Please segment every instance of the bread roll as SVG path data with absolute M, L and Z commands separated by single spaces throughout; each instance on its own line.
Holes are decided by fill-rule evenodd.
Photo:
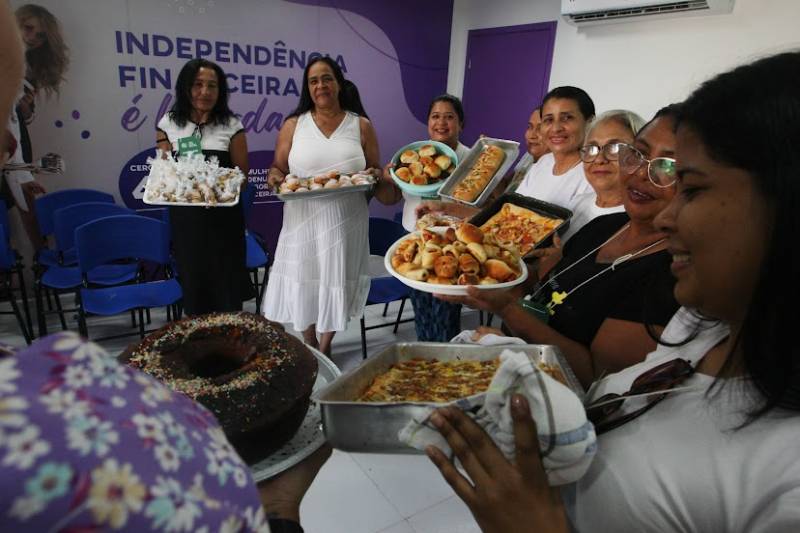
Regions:
M 442 253 L 440 249 L 430 249 L 430 250 L 426 248 L 421 255 L 421 266 L 429 270 L 433 270 L 435 260 L 442 256 Z
M 454 285 L 455 281 L 453 278 L 443 278 L 436 276 L 429 276 L 426 282 L 430 284 L 449 285 Z
M 431 157 L 420 157 L 419 159 L 419 163 L 423 165 L 423 167 L 434 164 L 434 159 Z
M 448 169 L 452 163 L 452 161 L 449 156 L 442 154 L 435 157 L 434 162 L 440 169 L 444 171 Z
M 330 179 L 325 183 L 324 188 L 327 189 L 338 188 L 339 184 L 337 179 Z
M 421 163 L 417 162 L 412 162 L 408 167 L 410 171 L 412 176 L 420 176 L 424 175 L 424 167 Z
M 391 259 L 391 264 L 393 269 L 397 270 L 399 266 L 405 263 L 404 259 L 399 255 L 395 254 Z
M 498 280 L 495 279 L 487 276 L 480 279 L 480 285 L 488 285 L 499 284 Z
M 400 158 L 400 162 L 403 163 L 408 164 L 419 160 L 419 156 L 418 153 L 412 150 L 406 150 L 401 154 Z
M 468 203 L 474 202 L 477 197 L 482 193 L 502 164 L 506 156 L 504 151 L 496 146 L 492 145 L 486 145 L 473 166 L 462 181 L 457 184 L 452 193 L 453 197 Z
M 407 167 L 401 167 L 395 170 L 395 175 L 400 179 L 405 182 L 410 182 L 412 175 L 411 170 Z
M 410 180 L 411 185 L 416 185 L 420 186 L 429 184 L 428 183 L 428 177 L 424 175 L 413 175 Z
M 456 248 L 453 244 L 449 244 L 445 246 L 442 248 L 443 255 L 451 256 L 457 259 L 460 255 L 462 253 L 458 250 Z
M 450 227 L 448 227 L 444 235 L 445 240 L 449 243 L 452 243 L 457 240 L 455 229 L 456 228 Z
M 454 278 L 458 272 L 458 261 L 453 255 L 442 255 L 434 261 L 434 271 L 437 277 L 444 278 Z
M 411 262 L 416 254 L 418 246 L 416 239 L 409 239 L 403 242 L 398 248 L 398 254 L 402 257 L 405 262 Z
M 464 253 L 459 256 L 458 260 L 460 269 L 462 273 L 473 274 L 477 274 L 480 270 L 480 263 L 469 253 Z
M 495 279 L 502 283 L 516 279 L 517 273 L 513 270 L 503 261 L 496 259 L 488 259 L 484 265 L 487 277 L 490 277 Z
M 417 267 L 411 263 L 409 262 L 404 262 L 399 265 L 395 268 L 396 272 L 402 275 L 405 275 L 408 271 L 417 269 Z
M 428 144 L 419 147 L 418 152 L 420 157 L 435 157 L 437 152 L 435 146 Z
M 468 252 L 478 260 L 478 262 L 482 264 L 486 262 L 488 258 L 488 255 L 483 245 L 475 242 L 467 243 L 467 248 Z
M 480 280 L 477 275 L 473 274 L 465 274 L 460 275 L 457 281 L 457 285 L 476 285 L 480 284 Z
M 427 270 L 423 268 L 418 268 L 407 271 L 403 274 L 406 278 L 417 281 L 427 281 L 429 274 Z
M 437 178 L 441 175 L 442 171 L 440 167 L 433 163 L 425 165 L 423 169 L 426 174 L 432 178 Z
M 456 236 L 458 240 L 464 243 L 483 243 L 483 233 L 478 227 L 468 222 L 464 222 L 456 228 Z

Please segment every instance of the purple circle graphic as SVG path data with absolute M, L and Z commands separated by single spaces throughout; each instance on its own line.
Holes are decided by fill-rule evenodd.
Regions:
M 83 130 L 81 133 L 81 137 L 84 139 L 88 139 L 90 136 L 90 132 L 87 130 Z
M 55 125 L 58 129 L 59 128 L 63 127 L 63 122 L 61 120 L 57 120 L 55 121 Z
M 73 119 L 78 120 L 80 117 L 80 112 L 77 110 L 73 110 L 71 115 Z

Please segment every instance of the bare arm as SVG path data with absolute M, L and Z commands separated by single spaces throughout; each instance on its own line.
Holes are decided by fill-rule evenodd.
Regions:
M 289 172 L 288 158 L 292 145 L 292 141 L 297 123 L 297 117 L 291 117 L 285 121 L 279 132 L 274 155 L 273 163 L 269 171 L 268 180 L 269 185 L 274 188 L 281 182 Z
M 230 154 L 233 165 L 239 168 L 246 177 L 249 172 L 249 168 L 248 151 L 246 137 L 244 131 L 240 131 L 231 138 L 229 149 Z
M 380 169 L 379 155 L 379 148 L 376 134 L 373 126 L 369 120 L 360 116 L 361 141 L 366 161 L 366 165 L 368 169 Z M 387 181 L 384 172 L 378 179 L 374 194 L 378 201 L 386 205 L 391 205 L 397 203 L 402 196 L 400 191 L 389 178 Z

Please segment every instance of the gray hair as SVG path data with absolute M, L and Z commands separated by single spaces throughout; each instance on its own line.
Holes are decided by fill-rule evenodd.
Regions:
M 584 142 L 586 141 L 595 127 L 602 123 L 613 120 L 629 130 L 635 138 L 639 130 L 647 123 L 644 119 L 636 113 L 632 111 L 621 109 L 616 109 L 604 112 L 596 116 L 587 126 Z

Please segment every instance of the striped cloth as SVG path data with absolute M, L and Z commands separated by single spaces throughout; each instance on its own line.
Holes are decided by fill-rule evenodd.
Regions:
M 581 400 L 568 388 L 538 368 L 537 363 L 521 352 L 514 352 L 513 348 L 504 350 L 500 356 L 501 364 L 491 383 L 487 392 L 454 402 L 455 406 L 461 408 L 485 430 L 508 459 L 513 460 L 515 452 L 513 426 L 510 410 L 510 399 L 512 394 L 521 393 L 527 398 L 537 425 L 542 461 L 551 486 L 559 486 L 578 481 L 587 470 L 596 452 L 596 437 L 593 425 L 587 420 Z M 399 433 L 399 439 L 410 446 L 422 450 L 429 445 L 434 445 L 452 457 L 452 451 L 446 441 L 428 420 L 434 409 L 430 407 L 420 407 L 415 409 L 412 419 Z M 477 415 L 471 412 L 478 408 Z

